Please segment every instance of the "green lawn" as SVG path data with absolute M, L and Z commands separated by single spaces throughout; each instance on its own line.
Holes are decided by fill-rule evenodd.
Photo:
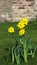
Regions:
M 18 38 L 17 35 L 12 36 L 14 35 L 10 36 L 7 30 L 9 26 L 11 26 L 16 27 L 16 24 L 18 23 L 0 23 L 0 65 L 12 65 L 11 60 L 11 54 L 10 56 L 11 53 L 12 43 L 10 43 L 10 37 L 13 41 L 14 40 L 14 36 L 16 36 L 16 38 Z M 27 30 L 26 38 L 30 37 L 29 36 L 30 33 L 31 42 L 34 49 L 36 47 L 37 49 L 37 21 L 31 21 L 26 28 Z M 37 51 L 36 54 L 34 58 L 32 58 L 30 57 L 32 56 L 28 57 L 28 62 L 29 63 L 25 64 L 23 60 L 22 62 L 22 65 L 33 65 L 37 65 Z M 16 31 L 17 31 L 17 27 L 16 29 Z M 13 37 L 13 38 L 12 39 L 12 37 Z M 15 64 L 14 63 L 14 65 L 15 65 Z M 17 33 L 17 32 L 16 32 L 16 33 Z

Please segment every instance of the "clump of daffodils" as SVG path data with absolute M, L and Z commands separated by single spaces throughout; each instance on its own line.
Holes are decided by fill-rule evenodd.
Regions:
M 19 34 L 19 39 L 16 39 L 17 38 L 17 36 L 14 39 L 16 39 L 15 41 L 15 44 L 13 43 L 13 45 L 12 45 L 12 63 L 14 63 L 15 60 L 16 60 L 17 65 L 19 65 L 20 64 L 20 57 L 22 55 L 23 58 L 23 57 L 26 63 L 27 63 L 27 53 L 28 52 L 27 49 L 30 49 L 28 48 L 29 46 L 27 47 L 26 43 L 28 42 L 22 40 L 22 36 L 24 36 L 25 33 L 26 31 L 25 31 L 25 27 L 27 26 L 28 23 L 28 19 L 27 18 L 24 18 L 18 22 L 16 26 L 19 31 L 16 31 L 16 29 L 13 26 L 11 26 L 8 28 L 8 31 L 9 33 L 14 33 L 15 32 L 15 36 L 18 33 Z M 12 40 L 9 40 L 12 41 Z M 18 43 L 21 43 L 21 44 Z M 18 41 L 18 40 L 20 40 Z M 22 45 L 21 45 L 22 44 Z
M 17 26 L 20 30 L 19 31 L 19 36 L 21 36 L 25 34 L 25 28 L 28 23 L 28 19 L 27 18 L 23 18 L 22 20 L 18 22 Z M 9 27 L 8 30 L 8 32 L 12 33 L 15 32 L 14 27 Z
M 22 28 L 26 28 L 25 27 L 28 23 L 28 19 L 27 18 L 23 18 L 17 25 L 18 28 L 20 29 L 19 34 L 21 37 L 24 33 L 25 35 L 25 29 Z

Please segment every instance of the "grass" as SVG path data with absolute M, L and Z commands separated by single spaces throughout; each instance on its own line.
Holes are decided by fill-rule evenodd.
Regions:
M 8 23 L 0 23 L 0 65 L 12 65 L 11 60 L 11 51 L 10 53 L 12 46 L 12 41 L 10 44 L 10 38 L 11 38 L 13 42 L 15 41 L 13 41 L 15 36 L 16 36 L 16 38 L 18 38 L 17 35 L 14 35 L 14 36 L 12 35 L 10 36 L 7 30 L 9 26 L 11 26 L 16 27 L 16 24 L 18 23 L 10 23 L 6 22 Z M 30 38 L 31 38 L 32 47 L 34 48 L 37 47 L 37 21 L 31 21 L 26 28 L 27 30 L 26 38 L 28 38 L 30 33 L 31 36 Z M 31 58 L 31 56 L 28 57 L 28 63 L 26 64 L 25 63 L 22 59 L 21 61 L 23 62 L 21 64 L 23 65 L 37 65 L 37 51 L 36 54 L 34 58 Z M 17 27 L 16 29 L 16 31 L 17 31 Z M 14 63 L 13 65 L 15 65 Z M 12 37 L 13 37 L 13 38 L 12 39 Z M 16 33 L 17 33 L 17 32 L 16 32 Z

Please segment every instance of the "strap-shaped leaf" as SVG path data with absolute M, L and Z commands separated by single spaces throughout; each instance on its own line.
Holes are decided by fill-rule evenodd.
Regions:
M 24 44 L 23 43 L 24 55 L 24 59 L 27 64 L 27 53 L 26 44 L 26 40 Z
M 32 58 L 35 56 L 36 48 L 35 48 L 33 53 L 32 54 Z
M 20 63 L 20 55 L 18 53 L 18 56 L 16 52 L 15 55 L 15 57 L 17 65 L 21 64 Z
M 15 58 L 17 65 L 21 64 L 20 63 L 20 51 L 21 47 L 19 43 L 20 42 L 16 42 L 16 46 L 14 50 Z
M 14 53 L 12 48 L 12 63 L 14 63 Z

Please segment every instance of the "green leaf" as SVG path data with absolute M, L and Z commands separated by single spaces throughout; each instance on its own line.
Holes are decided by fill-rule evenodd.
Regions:
M 14 63 L 14 53 L 12 48 L 12 63 Z
M 18 54 L 17 56 L 15 52 L 15 57 L 17 65 L 21 64 L 20 63 L 20 58 Z
M 24 44 L 23 43 L 24 53 L 24 59 L 27 64 L 27 53 L 26 44 L 26 40 Z
M 32 54 L 32 58 L 35 56 L 36 48 L 35 48 L 33 53 Z

